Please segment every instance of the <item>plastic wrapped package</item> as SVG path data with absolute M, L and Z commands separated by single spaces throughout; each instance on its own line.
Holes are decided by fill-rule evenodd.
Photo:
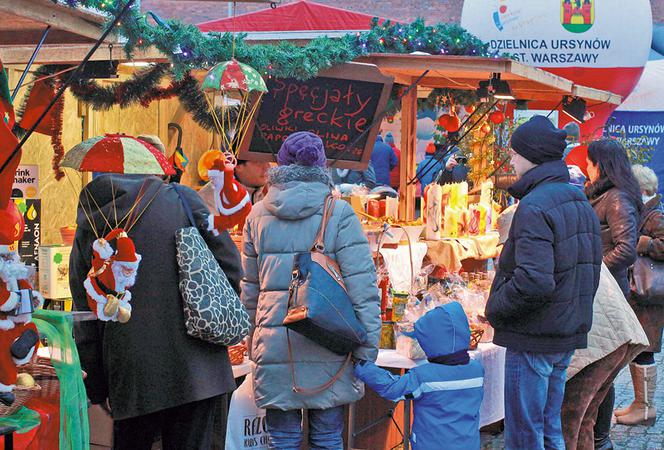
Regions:
M 395 331 L 396 349 L 397 353 L 414 360 L 423 359 L 427 357 L 416 339 L 404 334 L 404 332 L 411 333 L 413 332 L 414 327 L 413 323 L 399 323 L 395 325 Z

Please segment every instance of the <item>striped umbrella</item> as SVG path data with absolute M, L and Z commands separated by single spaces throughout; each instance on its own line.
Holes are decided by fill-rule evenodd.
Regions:
M 131 136 L 120 134 L 107 134 L 103 136 L 99 136 L 88 139 L 77 145 L 67 152 L 61 165 L 83 172 L 102 172 L 126 174 L 161 175 L 175 175 L 175 170 L 163 153 L 151 144 Z

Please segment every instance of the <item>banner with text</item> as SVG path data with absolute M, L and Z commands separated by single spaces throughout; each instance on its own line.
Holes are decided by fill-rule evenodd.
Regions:
M 660 195 L 664 193 L 664 112 L 645 112 L 615 111 L 606 128 L 606 134 L 617 139 L 626 147 L 631 148 L 638 148 L 640 152 L 645 152 L 650 154 L 650 160 L 646 165 L 652 168 L 660 181 L 659 188 Z

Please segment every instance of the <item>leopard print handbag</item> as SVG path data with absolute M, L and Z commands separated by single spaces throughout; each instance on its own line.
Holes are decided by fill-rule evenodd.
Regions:
M 188 335 L 212 343 L 227 346 L 238 344 L 249 332 L 249 317 L 239 298 L 195 225 L 177 230 L 175 237 L 179 274 L 179 287 L 182 295 L 185 323 Z M 176 188 L 178 194 L 191 223 L 196 224 L 187 202 Z

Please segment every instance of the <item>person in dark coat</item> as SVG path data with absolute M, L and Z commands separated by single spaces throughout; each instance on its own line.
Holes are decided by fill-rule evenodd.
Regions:
M 638 219 L 642 205 L 639 186 L 632 172 L 631 167 L 626 151 L 616 139 L 601 139 L 591 143 L 588 148 L 587 169 L 590 183 L 586 188 L 586 193 L 600 222 L 603 253 L 603 260 L 618 283 L 625 296 L 629 296 L 628 268 L 637 260 L 637 231 Z M 610 437 L 610 429 L 616 390 L 612 385 L 600 407 L 594 431 L 596 449 L 613 449 Z
M 657 382 L 657 368 L 653 354 L 661 351 L 662 331 L 664 324 L 664 306 L 657 304 L 641 304 L 631 301 L 630 303 L 646 333 L 651 346 L 636 357 L 630 365 L 630 370 L 635 396 L 634 402 L 626 408 L 613 411 L 618 423 L 628 425 L 651 424 L 655 422 L 657 414 L 654 399 Z M 644 205 L 638 230 L 637 253 L 656 261 L 664 261 L 664 212 L 661 206 L 661 198 L 658 194 L 658 178 L 652 169 L 639 165 L 634 165 L 632 170 L 640 187 Z
M 543 448 L 565 449 L 560 414 L 566 378 L 566 370 L 575 349 L 585 348 L 592 321 L 593 298 L 598 287 L 601 267 L 601 242 L 598 221 L 590 204 L 580 190 L 568 184 L 570 179 L 566 164 L 561 160 L 565 145 L 565 132 L 556 128 L 544 116 L 535 116 L 515 130 L 511 140 L 512 162 L 518 179 L 508 191 L 520 201 L 499 261 L 498 268 L 485 311 L 486 316 L 495 329 L 494 342 L 507 348 L 505 367 L 505 446 L 507 450 Z
M 400 169 L 399 165 L 400 157 L 400 149 L 395 145 L 394 138 L 391 132 L 388 132 L 385 137 L 385 143 L 389 145 L 395 153 L 397 160 L 397 165 L 391 170 L 390 175 L 390 186 L 397 191 L 399 190 L 400 182 Z
M 378 134 L 371 156 L 371 162 L 375 172 L 376 186 L 390 186 L 391 182 L 390 174 L 392 170 L 397 167 L 399 162 L 395 153 L 391 146 L 384 142 L 381 136 Z
M 174 237 L 177 230 L 190 225 L 175 188 L 154 176 L 104 174 L 88 184 L 81 193 L 79 205 L 85 205 L 85 212 L 79 206 L 76 235 L 70 259 L 70 285 L 75 308 L 80 311 L 88 310 L 84 281 L 91 267 L 92 245 L 97 233 L 109 230 L 106 220 L 114 224 L 127 215 L 142 194 L 134 213 L 135 225 L 127 231 L 142 258 L 132 293 L 132 316 L 127 323 L 92 321 L 75 323 L 75 336 L 83 370 L 88 374 L 85 383 L 88 396 L 93 404 L 109 404 L 114 423 L 114 449 L 149 450 L 157 434 L 161 434 L 164 448 L 193 449 L 211 449 L 214 427 L 225 427 L 225 422 L 214 424 L 214 418 L 226 403 L 226 395 L 236 387 L 226 348 L 188 336 L 185 328 Z M 199 230 L 235 290 L 239 291 L 241 272 L 239 252 L 227 233 L 215 237 L 206 231 L 208 210 L 197 194 L 183 185 L 180 190 L 190 205 Z
M 461 149 L 455 146 L 448 151 L 445 146 L 431 143 L 426 147 L 426 157 L 418 164 L 417 171 L 423 193 L 427 185 L 438 179 L 439 184 L 457 183 L 467 181 L 468 169 L 464 161 L 465 159 L 461 153 Z

